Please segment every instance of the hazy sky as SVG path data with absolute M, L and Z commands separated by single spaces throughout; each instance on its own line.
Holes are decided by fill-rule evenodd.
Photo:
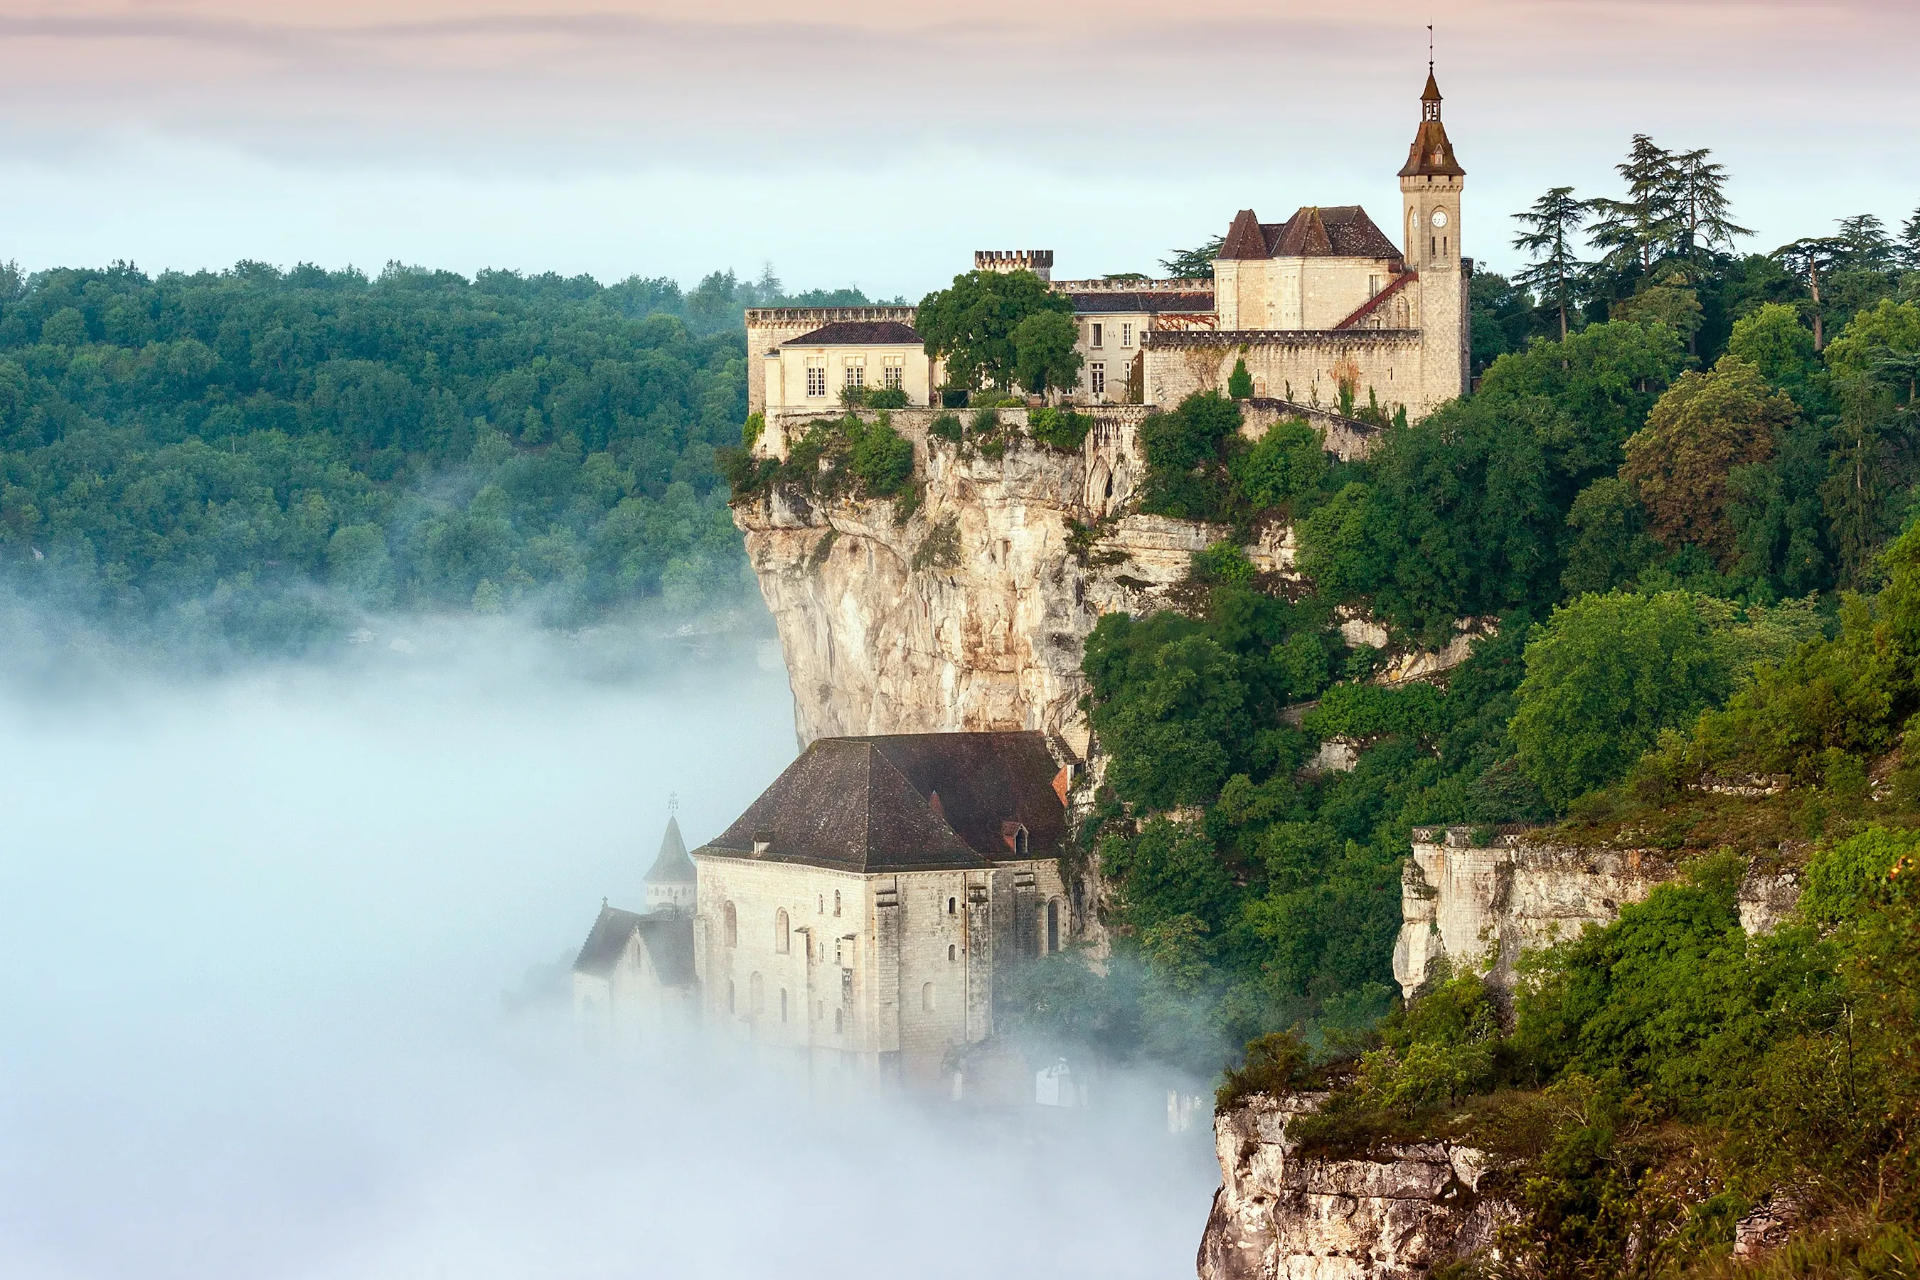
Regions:
M 968 264 L 974 247 L 1054 247 L 1064 274 L 1146 269 L 1169 248 L 1221 230 L 1239 206 L 1276 219 L 1301 204 L 1361 203 L 1391 226 L 1433 18 L 1449 128 L 1469 175 L 1464 247 L 1496 267 L 1511 263 L 1509 214 L 1551 184 L 1602 193 L 1631 133 L 1645 130 L 1667 146 L 1710 146 L 1732 171 L 1737 209 L 1762 249 L 1864 210 L 1895 221 L 1919 206 L 1909 54 L 1920 34 L 1920 7 L 1904 1 L 1610 0 L 1315 0 L 1109 0 L 1037 5 L 1004 0 L 782 4 L 756 0 L 82 0 L 0 0 L 0 253 L 29 267 L 130 258 L 146 268 L 220 266 L 242 257 L 377 267 L 391 257 L 470 271 L 484 265 L 692 278 L 722 265 L 753 273 L 770 260 L 790 285 L 860 284 L 873 292 L 917 295 Z

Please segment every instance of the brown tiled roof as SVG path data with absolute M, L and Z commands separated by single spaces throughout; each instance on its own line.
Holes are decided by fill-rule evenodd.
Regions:
M 638 932 L 652 967 L 666 986 L 686 986 L 694 982 L 692 923 L 690 917 L 668 913 L 638 914 L 604 905 L 575 963 L 575 972 L 604 976 L 610 973 L 632 938 Z
M 1041 734 L 1033 732 L 898 735 L 817 739 L 725 832 L 700 851 L 706 854 L 810 865 L 856 872 L 984 868 L 992 861 L 1014 858 L 1005 833 L 1009 822 L 1027 827 L 1029 857 L 1057 857 L 1066 836 L 1065 809 L 1051 782 L 1059 770 Z
M 1095 292 L 1077 292 L 1070 294 L 1076 314 L 1131 313 L 1210 313 L 1215 308 L 1215 294 L 1210 291 L 1161 291 L 1111 292 L 1103 290 Z
M 831 323 L 789 340 L 783 344 L 800 346 L 853 345 L 922 344 L 922 339 L 915 329 L 906 324 L 895 321 L 846 321 Z
M 696 882 L 696 871 L 688 855 L 676 818 L 670 816 L 657 859 L 645 877 L 646 884 L 692 884 Z
M 1437 119 L 1427 119 L 1422 121 L 1410 149 L 1408 163 L 1398 172 L 1401 177 L 1430 175 L 1441 176 L 1464 176 L 1464 169 L 1458 164 L 1442 122 Z
M 1233 259 L 1327 256 L 1397 259 L 1403 254 L 1370 219 L 1360 206 L 1304 207 L 1282 224 L 1260 224 L 1252 210 L 1242 210 L 1235 218 L 1218 257 Z
M 1243 209 L 1237 213 L 1216 255 L 1217 259 L 1259 259 L 1271 257 L 1270 249 L 1262 233 L 1263 229 L 1253 209 Z

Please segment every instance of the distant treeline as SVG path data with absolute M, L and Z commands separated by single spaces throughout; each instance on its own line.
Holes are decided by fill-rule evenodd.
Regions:
M 119 631 L 211 633 L 255 647 L 283 648 L 338 634 L 358 610 L 507 607 L 524 599 L 564 626 L 650 596 L 684 609 L 735 597 L 750 580 L 713 462 L 714 447 L 739 443 L 747 396 L 742 307 L 754 305 L 858 305 L 868 300 L 855 289 L 787 296 L 770 272 L 750 283 L 720 271 L 685 293 L 673 280 L 632 278 L 607 287 L 590 278 L 483 271 L 475 278 L 390 264 L 380 275 L 242 262 L 226 272 L 148 276 L 130 266 L 21 275 L 0 265 L 0 574 L 30 597 L 55 599 Z

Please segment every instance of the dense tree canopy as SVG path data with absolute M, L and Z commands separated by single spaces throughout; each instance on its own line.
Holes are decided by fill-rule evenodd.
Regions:
M 718 274 L 687 295 L 670 281 L 634 279 L 606 288 L 589 279 L 485 272 L 475 279 L 392 266 L 380 276 L 243 263 L 228 272 L 148 277 L 128 267 L 7 277 L 0 293 L 0 555 L 15 582 L 135 626 L 202 600 L 216 600 L 221 629 L 272 646 L 338 630 L 343 607 L 495 607 L 535 595 L 555 618 L 580 618 L 640 597 L 664 595 L 683 607 L 738 593 L 745 570 L 713 459 L 715 446 L 738 442 L 746 392 L 739 307 L 780 298 L 771 276 L 750 287 Z

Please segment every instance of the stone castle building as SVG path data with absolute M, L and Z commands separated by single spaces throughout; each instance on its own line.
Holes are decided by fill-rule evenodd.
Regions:
M 1396 242 L 1357 205 L 1302 207 L 1282 223 L 1263 223 L 1252 208 L 1240 210 L 1227 227 L 1211 280 L 1052 280 L 1053 252 L 1044 249 L 976 252 L 976 271 L 1031 271 L 1073 300 L 1084 369 L 1072 398 L 1082 403 L 1174 405 L 1193 391 L 1223 389 L 1236 361 L 1245 359 L 1258 397 L 1326 409 L 1347 397 L 1417 418 L 1468 389 L 1470 260 L 1462 255 L 1462 170 L 1441 121 L 1442 97 L 1431 71 L 1422 100 L 1422 118 L 1398 178 L 1401 196 Z M 915 407 L 931 404 L 945 379 L 938 361 L 924 351 L 912 307 L 750 309 L 746 314 L 750 356 L 761 367 L 749 370 L 749 407 L 778 431 L 779 418 L 835 409 L 845 386 L 900 388 Z
M 995 984 L 1013 963 L 1062 949 L 1074 923 L 1058 863 L 1069 836 L 1065 800 L 1071 775 L 1037 732 L 922 734 L 815 740 L 726 831 L 688 856 L 672 821 L 647 887 L 649 911 L 641 915 L 604 906 L 574 967 L 575 1012 L 591 1042 L 621 1045 L 644 1041 L 651 1028 L 690 1012 L 708 1029 L 802 1057 L 816 1070 L 929 1079 L 994 1033 Z

